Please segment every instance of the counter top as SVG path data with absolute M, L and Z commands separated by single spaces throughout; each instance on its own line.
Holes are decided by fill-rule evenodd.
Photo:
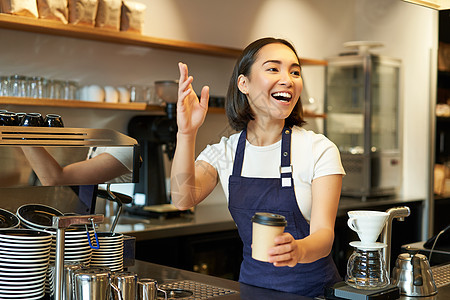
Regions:
M 116 231 L 136 237 L 136 241 L 197 234 L 233 230 L 237 228 L 228 210 L 227 204 L 212 204 L 210 205 L 200 205 L 196 207 L 194 214 L 186 214 L 179 217 L 162 219 L 128 215 L 122 215 L 116 227 Z M 341 198 L 338 211 L 338 217 L 345 215 L 348 210 L 359 209 L 376 209 L 381 206 L 392 205 L 392 207 L 404 205 L 408 203 L 422 201 L 424 200 L 415 198 L 409 199 L 398 197 L 383 197 L 385 198 L 370 199 L 366 201 L 362 201 L 358 198 Z M 105 223 L 100 226 L 100 231 L 108 231 L 113 220 L 110 218 L 106 218 Z
M 163 286 L 167 284 L 188 280 L 214 287 L 224 289 L 232 293 L 218 297 L 208 298 L 209 299 L 215 299 L 232 300 L 230 299 L 267 300 L 283 299 L 290 300 L 303 300 L 312 299 L 307 297 L 265 289 L 247 285 L 234 281 L 211 276 L 155 264 L 141 261 L 136 261 L 136 265 L 127 270 L 137 273 L 140 278 L 151 278 L 157 280 L 158 284 Z
M 136 265 L 127 270 L 137 273 L 140 278 L 151 278 L 156 280 L 161 285 L 165 285 L 187 280 L 202 284 L 227 290 L 229 294 L 217 297 L 207 299 L 217 299 L 230 300 L 235 299 L 258 300 L 275 300 L 279 299 L 288 300 L 306 300 L 312 298 L 256 287 L 229 280 L 211 276 L 173 268 L 151 263 L 140 261 L 136 261 Z M 438 294 L 432 297 L 409 297 L 401 296 L 400 300 L 408 300 L 412 299 L 419 300 L 439 300 L 450 299 L 450 285 L 446 285 L 438 289 Z
M 178 217 L 170 218 L 152 218 L 139 216 L 125 215 L 120 216 L 119 221 L 116 227 L 115 231 L 136 237 L 136 241 L 180 236 L 223 231 L 232 230 L 237 228 L 229 212 L 226 204 L 220 204 L 218 205 L 201 205 L 196 207 L 194 214 L 188 213 L 184 214 Z M 100 231 L 108 231 L 114 218 L 105 218 L 105 222 L 100 225 Z

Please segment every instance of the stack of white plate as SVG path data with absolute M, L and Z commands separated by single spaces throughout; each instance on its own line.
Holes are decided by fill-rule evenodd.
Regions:
M 41 299 L 44 295 L 44 283 L 48 266 L 51 243 L 51 234 L 44 232 L 25 229 L 0 230 L 0 299 L 28 299 L 26 300 Z
M 41 230 L 52 227 L 52 222 L 53 216 L 63 216 L 63 213 L 56 209 L 52 207 L 46 205 L 38 204 L 26 204 L 18 208 L 16 214 L 19 219 L 21 223 L 22 227 L 30 229 Z
M 119 271 L 123 271 L 123 234 L 119 233 L 102 232 L 98 232 L 97 234 L 100 246 L 100 249 L 93 249 L 91 262 L 90 265 L 92 267 L 108 267 L 111 271 L 115 272 Z
M 91 258 L 92 252 L 92 248 L 90 247 L 87 233 L 85 229 L 77 228 L 66 228 L 65 233 L 64 262 L 77 262 L 81 263 L 85 265 L 89 265 Z M 51 263 L 55 261 L 56 251 L 56 230 L 52 229 L 46 229 L 45 231 L 52 234 L 52 242 L 50 256 L 50 261 Z M 92 241 L 94 235 L 94 231 L 89 229 L 89 235 Z
M 53 264 L 55 262 L 56 250 L 56 229 L 52 228 L 53 216 L 63 216 L 63 213 L 55 208 L 46 205 L 38 204 L 26 204 L 18 208 L 17 212 L 17 216 L 20 220 L 23 227 L 36 230 L 42 230 L 50 234 L 51 234 L 51 247 L 49 263 Z M 92 253 L 92 249 L 90 248 L 87 233 L 84 226 L 80 227 L 68 228 L 65 229 L 65 238 L 64 261 L 67 262 L 78 262 L 88 266 L 90 262 Z M 52 275 L 49 270 L 46 277 L 45 284 L 45 291 L 47 294 L 51 294 Z M 94 233 L 92 229 L 89 233 L 92 238 Z
M 0 230 L 5 229 L 7 229 L 18 228 L 18 227 L 20 223 L 19 219 L 12 213 L 7 210 L 0 208 Z

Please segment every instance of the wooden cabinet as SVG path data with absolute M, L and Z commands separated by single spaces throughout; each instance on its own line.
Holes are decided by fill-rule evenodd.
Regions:
M 229 279 L 238 281 L 239 277 L 239 272 L 242 259 L 242 243 L 238 234 L 237 230 L 229 230 L 220 232 L 191 235 L 140 241 L 136 241 L 136 259 L 182 269 Z

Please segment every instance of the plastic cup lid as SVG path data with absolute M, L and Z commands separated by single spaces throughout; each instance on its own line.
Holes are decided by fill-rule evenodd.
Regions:
M 256 212 L 252 218 L 252 222 L 253 222 L 264 225 L 275 226 L 286 226 L 287 222 L 284 216 L 276 214 L 270 213 Z

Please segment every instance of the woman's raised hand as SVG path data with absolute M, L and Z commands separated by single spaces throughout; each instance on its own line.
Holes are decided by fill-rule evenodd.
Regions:
M 205 86 L 202 88 L 200 101 L 192 87 L 193 77 L 188 75 L 188 68 L 186 64 L 180 62 L 179 65 L 180 76 L 179 81 L 178 95 L 177 110 L 177 118 L 178 132 L 182 134 L 196 134 L 198 129 L 203 123 L 207 113 L 209 97 L 209 87 Z

